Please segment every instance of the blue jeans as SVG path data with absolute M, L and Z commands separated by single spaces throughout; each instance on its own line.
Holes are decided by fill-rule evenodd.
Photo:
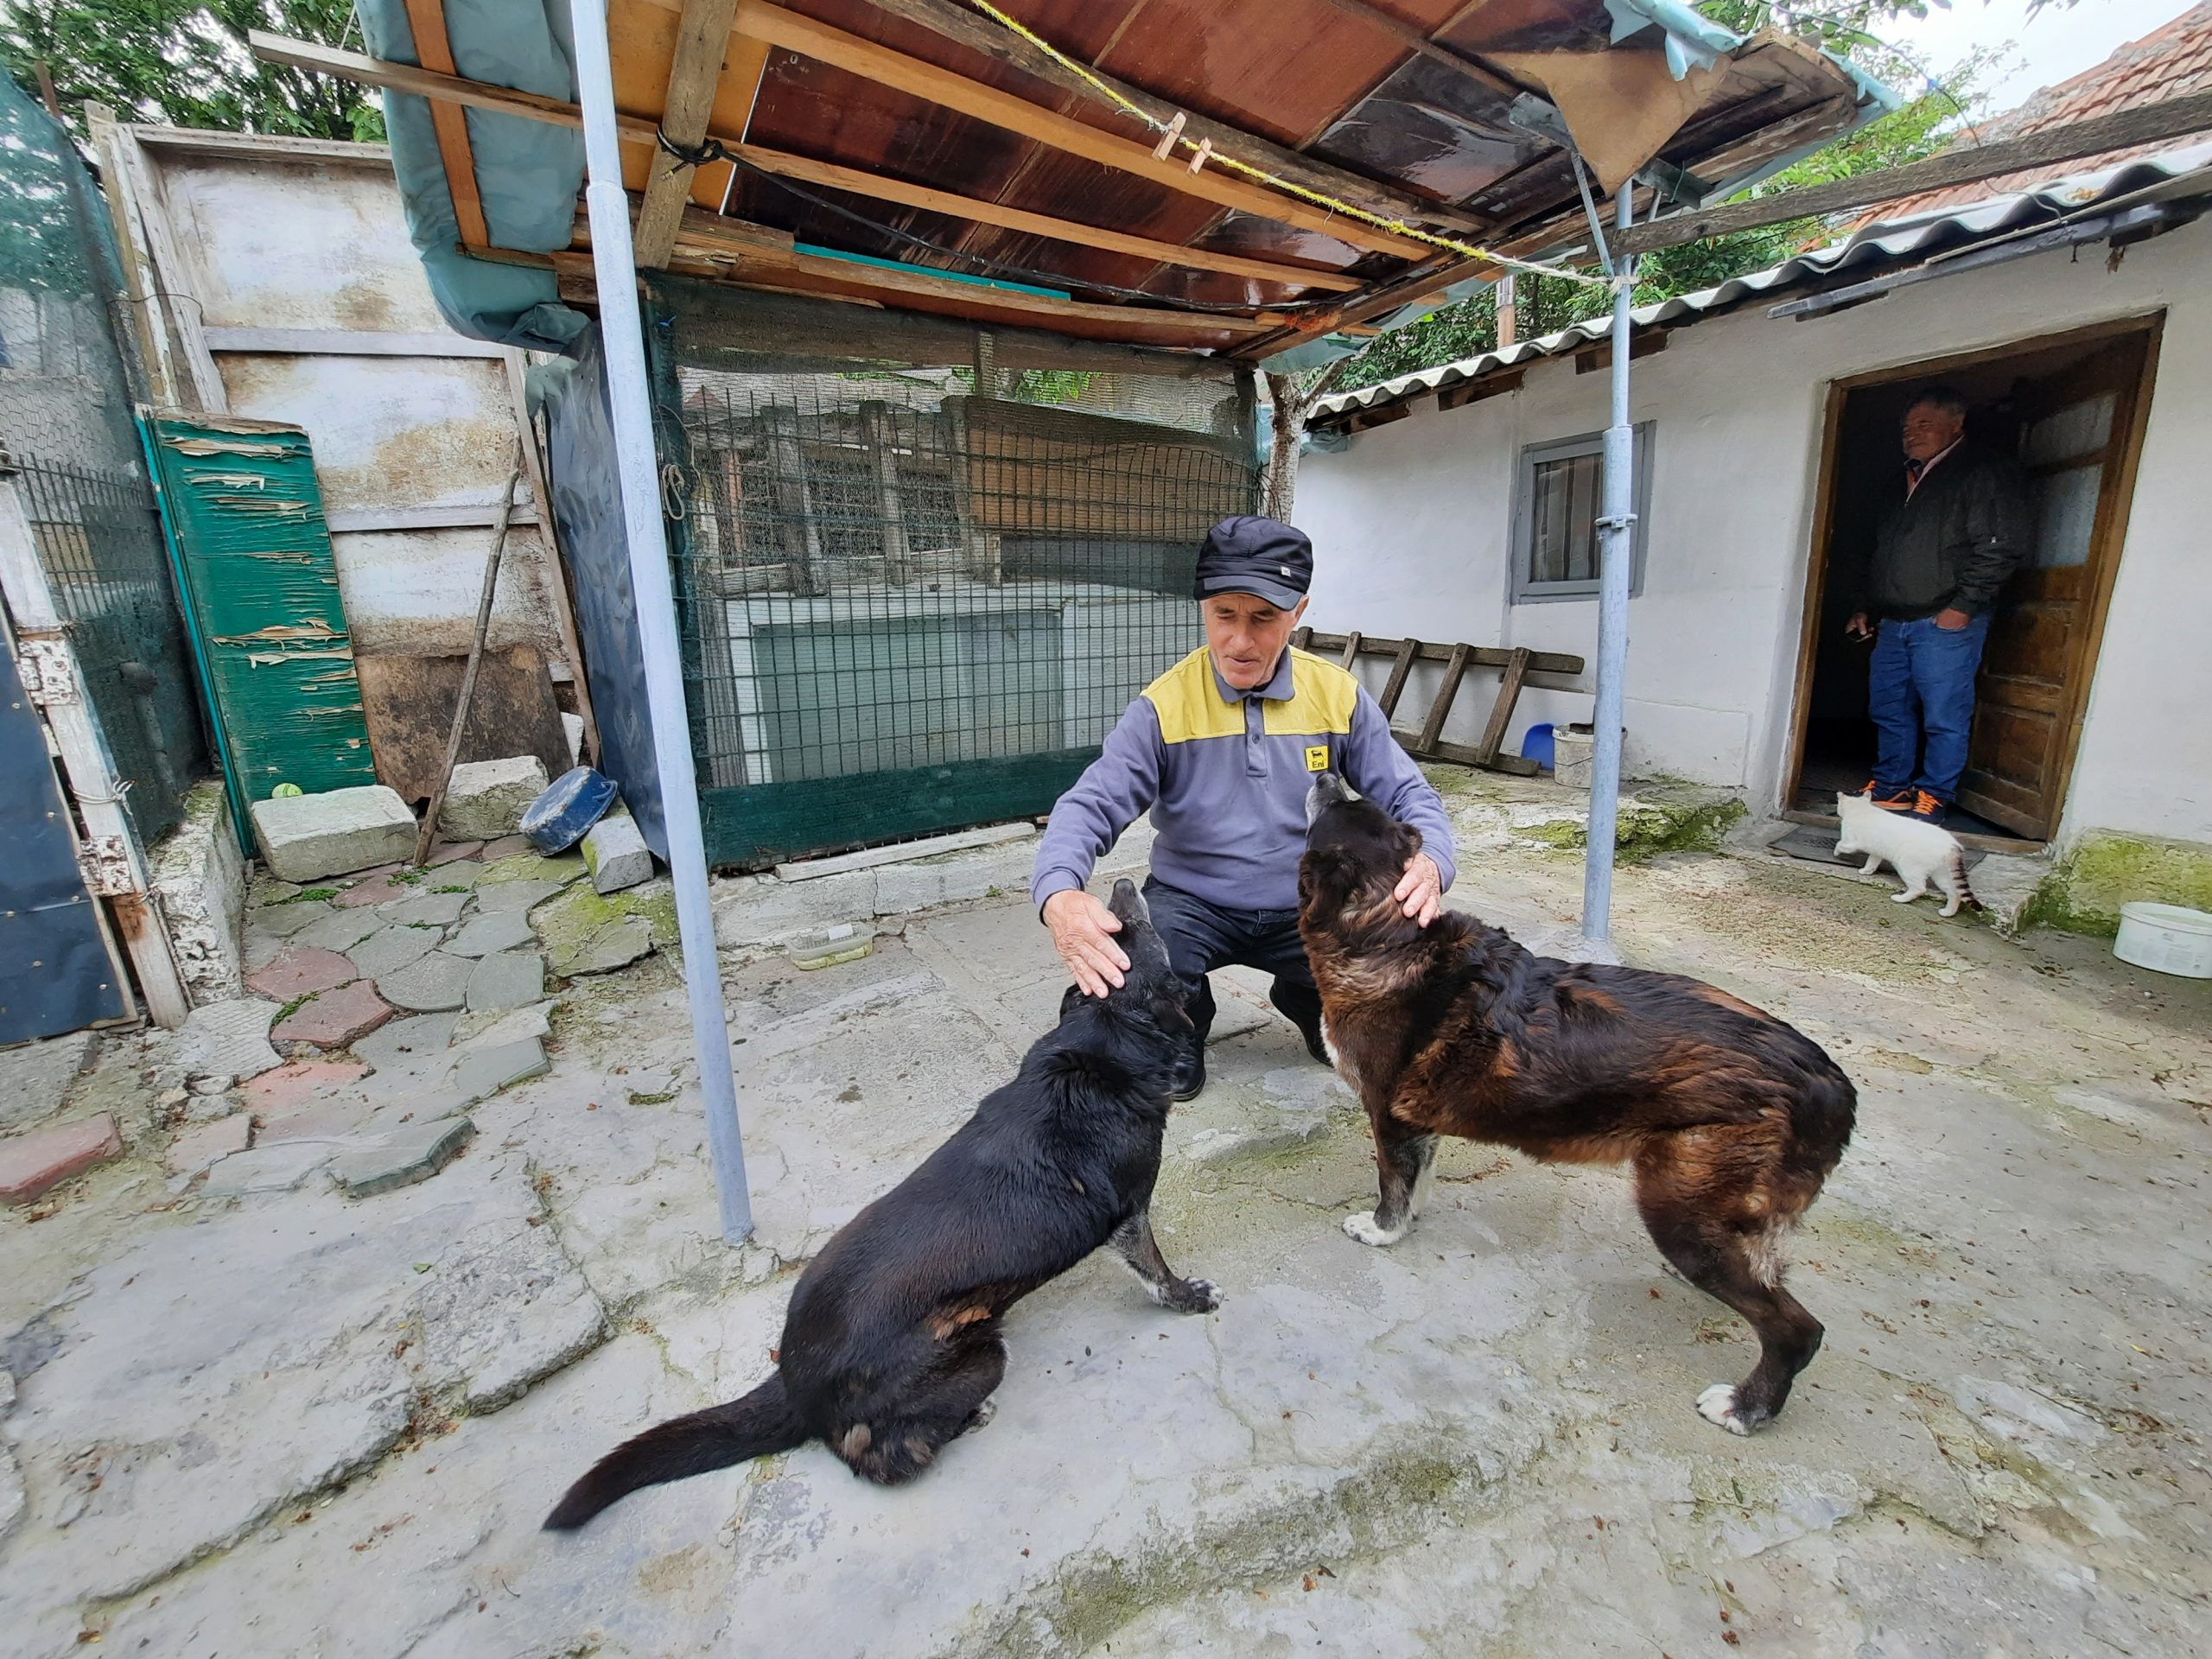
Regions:
M 1955 632 L 1940 628 L 1933 619 L 1881 620 L 1870 667 L 1869 714 L 1879 734 L 1874 781 L 1882 791 L 1916 788 L 1949 804 L 1967 760 L 1976 675 L 1990 622 L 1986 613 Z

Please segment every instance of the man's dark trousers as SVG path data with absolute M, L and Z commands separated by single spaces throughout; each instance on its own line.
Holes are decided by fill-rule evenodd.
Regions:
M 1249 966 L 1274 975 L 1269 1001 L 1305 1033 L 1318 1033 L 1322 1005 L 1299 931 L 1297 910 L 1235 910 L 1225 908 L 1148 877 L 1143 887 L 1153 925 L 1166 949 L 1172 966 L 1186 984 L 1186 1008 L 1196 1028 L 1196 1052 L 1201 1056 L 1217 1008 L 1206 975 L 1214 969 L 1232 964 Z

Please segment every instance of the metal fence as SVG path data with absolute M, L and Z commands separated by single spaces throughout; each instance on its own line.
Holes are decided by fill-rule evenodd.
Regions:
M 156 513 L 133 420 L 130 383 L 115 330 L 128 316 L 104 197 L 67 134 L 0 73 L 0 445 L 19 463 L 34 535 L 124 785 L 124 802 L 143 842 L 149 843 L 178 822 L 182 794 L 207 768 L 199 701 Z
M 1253 509 L 1257 486 L 1246 389 L 1226 372 L 1204 365 L 1160 374 L 1113 367 L 1024 367 L 1021 345 L 957 324 L 667 283 L 655 308 L 665 501 L 673 532 L 691 715 L 712 860 L 745 865 L 1044 811 L 1080 771 L 1133 695 L 1200 640 L 1191 584 L 1195 550 L 1211 522 Z M 1027 353 L 1052 361 L 1067 343 L 1049 340 Z

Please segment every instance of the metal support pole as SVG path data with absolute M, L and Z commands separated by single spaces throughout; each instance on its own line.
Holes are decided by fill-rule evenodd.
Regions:
M 662 506 L 627 199 L 622 184 L 604 0 L 570 0 L 575 70 L 587 149 L 587 203 L 630 567 L 707 1130 L 726 1243 L 740 1243 L 751 1234 L 753 1225 L 718 962 Z
M 1611 418 L 1604 435 L 1602 514 L 1599 520 L 1602 562 L 1596 672 L 1592 766 L 1583 913 L 1583 937 L 1596 942 L 1611 938 L 1610 911 L 1616 849 L 1629 601 L 1635 537 L 1634 437 L 1630 404 L 1630 263 L 1621 259 L 1611 321 Z M 1632 223 L 1632 186 L 1624 183 L 1616 199 L 1617 225 L 1625 231 Z

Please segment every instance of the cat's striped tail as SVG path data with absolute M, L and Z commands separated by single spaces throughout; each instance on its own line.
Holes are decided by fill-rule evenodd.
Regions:
M 1957 890 L 1964 904 L 1978 911 L 1986 909 L 1973 891 L 1967 875 L 1963 848 L 1955 844 L 1952 853 L 1952 874 L 1957 884 Z

